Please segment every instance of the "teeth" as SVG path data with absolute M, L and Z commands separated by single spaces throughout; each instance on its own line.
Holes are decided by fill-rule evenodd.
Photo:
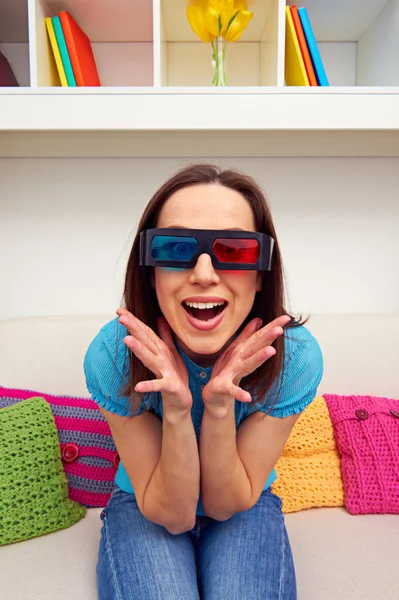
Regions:
M 186 305 L 193 308 L 200 309 L 208 309 L 212 308 L 216 306 L 222 306 L 226 303 L 224 302 L 213 302 L 207 303 L 189 302 L 185 302 Z

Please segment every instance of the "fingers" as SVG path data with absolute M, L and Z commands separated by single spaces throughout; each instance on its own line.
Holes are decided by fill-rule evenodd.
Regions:
M 154 379 L 156 380 L 150 380 L 139 382 L 134 388 L 137 392 L 146 394 L 147 393 L 163 391 L 163 384 L 162 380 L 158 379 Z
M 262 324 L 262 319 L 256 318 L 250 321 L 243 329 L 237 338 L 230 344 L 230 348 L 233 348 L 243 342 L 256 332 Z
M 244 402 L 249 403 L 252 399 L 251 394 L 248 392 L 239 387 L 233 384 L 231 387 L 230 392 L 231 396 L 237 400 L 241 402 Z
M 247 359 L 246 359 L 244 364 L 242 366 L 242 370 L 240 374 L 241 377 L 245 377 L 254 371 L 262 364 L 267 360 L 276 354 L 276 350 L 271 346 L 264 347 Z
M 132 335 L 149 349 L 155 355 L 159 353 L 161 349 L 160 346 L 160 340 L 153 330 L 141 321 L 131 313 L 125 309 L 119 309 L 116 311 L 119 316 L 118 321 L 125 326 L 128 331 Z
M 175 379 L 170 378 L 172 377 L 163 378 L 143 381 L 137 383 L 134 389 L 139 393 L 143 393 L 160 392 L 169 396 L 182 397 L 183 393 L 180 383 Z
M 229 347 L 232 348 L 244 342 L 257 332 L 257 336 L 262 336 L 266 333 L 271 331 L 276 326 L 282 328 L 292 319 L 288 315 L 284 315 L 275 319 L 271 322 L 261 328 L 262 323 L 262 319 L 256 318 L 252 319 L 244 328 L 238 337 L 234 341 Z M 278 335 L 273 338 L 273 333 L 271 333 L 270 340 L 270 344 Z M 279 331 L 280 335 L 281 333 L 280 329 Z
M 276 319 L 262 328 L 257 330 L 248 338 L 247 343 L 244 343 L 240 356 L 244 361 L 266 346 L 270 346 L 278 337 L 284 333 L 283 327 L 290 321 L 290 317 L 286 316 L 281 316 Z
M 128 330 L 131 335 L 126 336 L 123 340 L 125 344 L 148 369 L 153 372 L 157 379 L 139 382 L 135 387 L 135 391 L 140 393 L 161 392 L 167 394 L 181 398 L 184 391 L 180 380 L 180 376 L 176 372 L 174 362 L 167 347 L 176 354 L 179 355 L 174 344 L 170 327 L 164 317 L 159 317 L 157 322 L 160 338 L 147 326 L 128 311 L 119 309 L 116 313 L 120 314 L 119 320 Z
M 279 336 L 283 334 L 283 330 L 280 326 L 269 331 L 260 330 L 258 336 L 250 339 L 248 344 L 242 349 L 240 355 L 241 359 L 245 361 L 257 353 L 258 351 L 270 346 Z
M 129 349 L 131 349 L 140 361 L 158 377 L 162 376 L 161 375 L 161 367 L 160 360 L 157 354 L 154 354 L 149 347 L 142 343 L 135 337 L 129 335 L 124 338 L 123 341 Z

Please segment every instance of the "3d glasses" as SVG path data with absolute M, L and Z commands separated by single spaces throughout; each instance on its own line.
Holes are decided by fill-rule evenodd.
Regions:
M 200 254 L 206 253 L 210 255 L 214 268 L 222 270 L 259 270 L 270 271 L 274 240 L 266 234 L 237 230 L 222 230 L 163 228 L 155 228 L 142 231 L 140 235 L 140 265 L 179 268 L 193 268 Z

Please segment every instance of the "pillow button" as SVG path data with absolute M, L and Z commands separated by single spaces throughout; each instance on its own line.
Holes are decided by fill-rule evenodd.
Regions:
M 75 462 L 79 456 L 80 452 L 79 448 L 76 444 L 72 443 L 67 443 L 62 449 L 62 458 L 64 462 L 70 464 Z
M 118 453 L 116 453 L 113 459 L 113 463 L 115 468 L 118 469 L 120 461 L 120 458 Z
M 360 409 L 355 412 L 357 418 L 364 420 L 368 419 L 369 415 L 369 413 L 364 409 Z
M 357 418 L 362 420 L 363 421 L 364 421 L 369 418 L 369 414 L 364 408 L 360 408 L 360 409 L 356 411 L 355 416 L 356 414 Z
M 391 416 L 392 414 L 395 418 L 399 418 L 399 410 L 392 409 L 390 410 Z

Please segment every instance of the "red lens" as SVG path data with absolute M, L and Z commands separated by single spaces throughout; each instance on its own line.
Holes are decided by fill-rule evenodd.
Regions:
M 226 238 L 228 239 L 219 238 L 214 241 L 212 249 L 217 259 L 222 263 L 254 264 L 258 261 L 259 255 L 259 245 L 257 239 Z

